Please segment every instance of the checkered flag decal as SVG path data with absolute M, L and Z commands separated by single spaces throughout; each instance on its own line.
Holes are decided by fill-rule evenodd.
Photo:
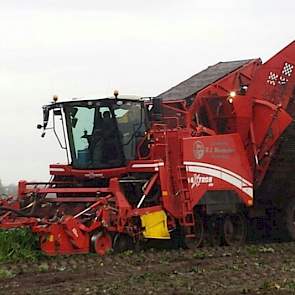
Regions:
M 284 65 L 284 67 L 282 71 L 282 75 L 284 75 L 290 77 L 292 73 L 294 67 L 295 66 L 286 62 Z
M 275 73 L 271 72 L 270 71 L 269 76 L 267 80 L 267 83 L 274 86 L 276 85 L 276 81 L 278 80 L 279 75 Z
M 278 83 L 279 85 L 283 85 L 287 84 L 288 80 L 288 77 L 291 77 L 294 67 L 295 66 L 291 64 L 286 62 L 285 63 L 281 72 L 281 75 L 277 74 L 273 72 L 270 72 L 268 77 L 267 79 L 267 83 L 273 86 L 274 86 Z
M 288 79 L 282 76 L 280 76 L 278 83 L 281 85 L 285 85 L 288 81 Z

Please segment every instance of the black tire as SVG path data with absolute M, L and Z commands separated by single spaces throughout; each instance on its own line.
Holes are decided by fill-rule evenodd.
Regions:
M 238 214 L 229 215 L 225 216 L 222 226 L 222 236 L 223 242 L 225 245 L 232 246 L 240 246 L 244 244 L 245 244 L 246 239 L 247 235 L 247 222 L 245 217 L 242 213 L 238 213 Z
M 195 213 L 194 217 L 195 219 L 195 223 L 194 230 L 195 238 L 186 238 L 185 241 L 186 246 L 190 249 L 199 248 L 197 247 L 202 247 L 204 243 L 205 231 L 204 218 L 199 213 Z
M 185 235 L 184 230 L 179 226 L 181 225 L 177 224 L 175 229 L 174 230 L 170 232 L 171 240 L 171 248 L 173 249 L 177 249 L 181 248 L 186 249 L 187 247 L 186 243 L 185 242 Z
M 222 243 L 222 231 L 223 219 L 221 216 L 213 215 L 209 217 L 207 227 L 208 225 L 208 238 L 210 245 L 214 247 L 216 246 L 220 246 Z
M 114 235 L 113 242 L 113 247 L 114 251 L 118 253 L 123 252 L 129 250 L 133 250 L 134 248 L 134 244 L 132 238 L 129 236 L 130 235 L 117 233 L 117 234 Z

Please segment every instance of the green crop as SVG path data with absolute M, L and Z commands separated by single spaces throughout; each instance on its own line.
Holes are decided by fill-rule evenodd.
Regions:
M 6 230 L 0 231 L 0 262 L 24 260 L 36 261 L 41 254 L 38 250 L 38 237 L 32 233 L 29 229 L 25 229 L 18 229 Z

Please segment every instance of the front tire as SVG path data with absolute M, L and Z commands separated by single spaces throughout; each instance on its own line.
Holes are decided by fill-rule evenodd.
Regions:
M 194 217 L 195 221 L 194 232 L 195 237 L 193 238 L 186 238 L 185 243 L 187 247 L 191 249 L 198 248 L 203 246 L 205 233 L 204 218 L 201 214 L 197 213 L 195 213 Z

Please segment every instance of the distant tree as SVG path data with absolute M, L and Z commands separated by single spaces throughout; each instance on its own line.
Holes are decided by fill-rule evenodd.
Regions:
M 17 192 L 17 186 L 15 184 L 11 184 L 5 187 L 5 189 L 6 193 L 10 195 L 15 195 Z
M 11 184 L 7 186 L 4 186 L 2 183 L 1 178 L 0 181 L 0 195 L 15 195 L 17 191 L 17 186 L 15 184 Z

